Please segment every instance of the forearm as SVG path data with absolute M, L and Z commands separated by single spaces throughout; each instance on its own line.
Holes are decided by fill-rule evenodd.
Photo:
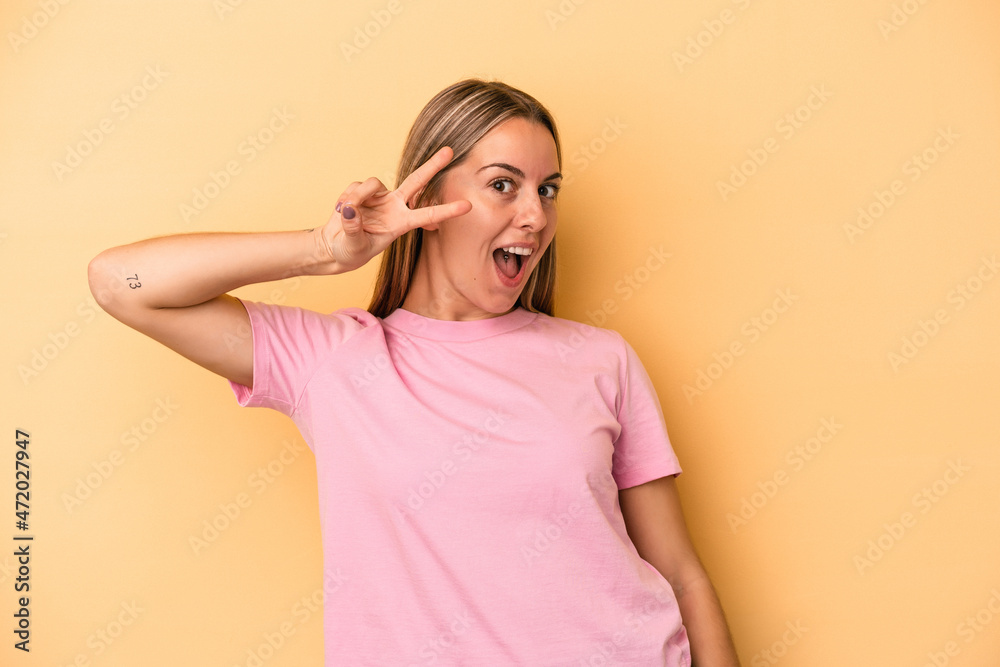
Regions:
M 719 599 L 708 577 L 705 575 L 694 578 L 675 592 L 683 621 L 688 634 L 694 667 L 739 667 L 739 662 Z
M 91 261 L 88 271 L 91 290 L 100 305 L 114 315 L 130 310 L 183 307 L 200 304 L 242 286 L 302 275 L 339 273 L 335 263 L 325 260 L 319 230 L 264 233 L 199 233 L 154 238 L 105 250 Z

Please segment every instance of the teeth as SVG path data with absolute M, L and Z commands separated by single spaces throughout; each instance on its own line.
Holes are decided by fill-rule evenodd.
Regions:
M 509 247 L 507 248 L 502 248 L 503 252 L 509 253 L 527 256 L 531 254 L 532 250 L 530 248 L 518 247 Z

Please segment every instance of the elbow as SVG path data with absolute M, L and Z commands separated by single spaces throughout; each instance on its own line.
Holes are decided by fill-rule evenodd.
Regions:
M 109 284 L 106 267 L 107 263 L 103 252 L 91 260 L 88 266 L 87 272 L 89 288 L 91 293 L 98 304 L 106 311 L 111 298 L 111 290 L 108 288 Z
M 115 273 L 113 267 L 113 262 L 109 256 L 109 251 L 104 251 L 92 259 L 88 265 L 88 283 L 90 291 L 98 305 L 106 312 L 119 319 L 116 313 L 116 307 L 120 302 L 118 294 L 122 287 L 122 281 L 115 279 Z
M 111 248 L 100 253 L 88 263 L 88 284 L 92 295 L 100 308 L 117 320 L 134 328 L 146 315 L 151 308 L 143 299 L 143 295 L 136 294 L 135 289 L 129 287 L 128 273 L 123 265 L 122 255 L 117 248 Z

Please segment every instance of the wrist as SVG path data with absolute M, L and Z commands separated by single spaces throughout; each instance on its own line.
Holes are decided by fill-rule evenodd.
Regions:
M 343 273 L 343 269 L 331 255 L 330 250 L 323 237 L 322 228 L 316 228 L 295 233 L 301 234 L 304 241 L 304 249 L 297 267 L 297 274 L 302 275 L 332 275 Z

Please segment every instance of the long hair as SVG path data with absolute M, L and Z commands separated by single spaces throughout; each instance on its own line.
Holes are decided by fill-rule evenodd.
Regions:
M 412 126 L 406 141 L 396 176 L 396 187 L 443 146 L 450 146 L 453 151 L 453 160 L 430 180 L 413 204 L 416 209 L 435 200 L 440 191 L 445 173 L 465 159 L 478 141 L 499 124 L 514 118 L 523 118 L 540 124 L 550 131 L 555 143 L 559 166 L 561 171 L 561 149 L 557 129 L 552 115 L 540 102 L 525 93 L 502 82 L 489 82 L 477 79 L 467 79 L 454 84 L 437 94 L 422 110 Z M 383 253 L 369 310 L 375 316 L 383 318 L 402 305 L 408 292 L 421 250 L 423 229 L 415 228 L 395 239 Z M 556 268 L 556 241 L 554 236 L 520 294 L 517 305 L 531 311 L 553 315 Z

